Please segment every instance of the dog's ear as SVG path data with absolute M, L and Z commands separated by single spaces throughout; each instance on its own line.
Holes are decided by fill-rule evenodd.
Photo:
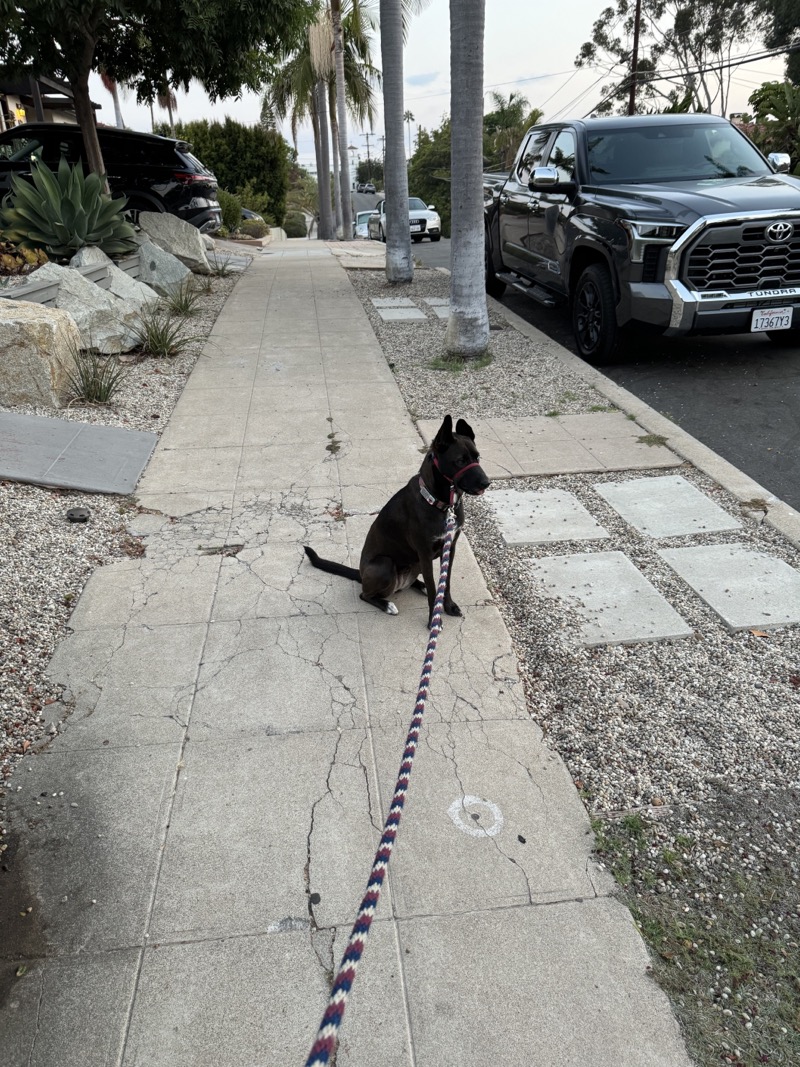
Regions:
M 453 441 L 452 420 L 451 415 L 448 414 L 444 419 L 442 424 L 437 433 L 432 445 L 435 450 L 442 450 L 448 447 Z
M 475 434 L 470 425 L 463 419 L 458 419 L 455 430 L 456 434 L 468 437 L 473 441 L 475 440 Z

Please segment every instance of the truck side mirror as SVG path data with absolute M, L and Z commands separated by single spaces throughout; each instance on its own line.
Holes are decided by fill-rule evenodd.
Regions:
M 768 155 L 768 160 L 776 173 L 788 173 L 790 168 L 791 160 L 790 155 L 786 153 L 773 152 Z
M 547 166 L 534 168 L 528 183 L 530 191 L 547 190 L 566 191 L 575 187 L 575 181 L 570 181 L 566 182 L 560 179 L 558 168 Z

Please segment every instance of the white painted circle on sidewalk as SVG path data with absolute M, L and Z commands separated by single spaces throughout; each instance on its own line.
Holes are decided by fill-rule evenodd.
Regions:
M 495 836 L 499 834 L 503 828 L 504 820 L 501 810 L 496 804 L 473 795 L 466 795 L 455 800 L 448 810 L 448 814 L 458 829 L 467 835 L 476 837 Z M 490 816 L 491 820 L 488 825 L 484 825 L 481 821 L 485 816 Z M 468 809 L 480 809 L 476 812 Z

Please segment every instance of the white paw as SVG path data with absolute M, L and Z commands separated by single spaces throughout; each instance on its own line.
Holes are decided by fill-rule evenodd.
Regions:
M 387 607 L 386 612 L 390 615 L 398 615 L 399 613 L 397 608 L 394 603 L 389 601 L 387 603 Z

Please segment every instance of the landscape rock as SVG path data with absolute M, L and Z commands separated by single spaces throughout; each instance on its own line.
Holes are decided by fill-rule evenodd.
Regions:
M 70 261 L 70 267 L 75 268 L 88 265 L 105 264 L 109 272 L 110 284 L 106 291 L 133 305 L 139 310 L 148 305 L 157 302 L 159 298 L 158 293 L 148 285 L 134 278 L 121 269 L 99 248 L 87 245 L 74 255 Z
M 166 251 L 144 234 L 138 234 L 136 238 L 140 252 L 140 265 L 139 280 L 150 287 L 161 296 L 168 296 L 182 285 L 191 275 L 191 271 L 177 257 Z
M 75 371 L 75 353 L 80 348 L 81 340 L 78 328 L 71 316 L 65 311 L 24 300 L 2 300 L 0 304 L 0 404 L 22 404 L 29 403 L 57 408 L 63 406 L 69 398 L 69 374 Z
M 211 273 L 202 236 L 197 228 L 171 214 L 154 212 L 140 212 L 138 221 L 141 229 L 155 244 L 175 256 L 194 273 L 205 274 Z
M 69 313 L 76 323 L 80 332 L 80 348 L 93 349 L 105 354 L 109 354 L 130 351 L 135 345 L 134 331 L 140 320 L 138 308 L 88 280 L 77 270 L 52 263 L 47 263 L 37 271 L 37 280 L 53 280 L 58 282 L 59 287 L 55 302 L 56 307 Z
M 213 238 L 207 234 L 201 234 L 201 236 L 204 246 L 207 251 L 215 251 L 215 246 Z

